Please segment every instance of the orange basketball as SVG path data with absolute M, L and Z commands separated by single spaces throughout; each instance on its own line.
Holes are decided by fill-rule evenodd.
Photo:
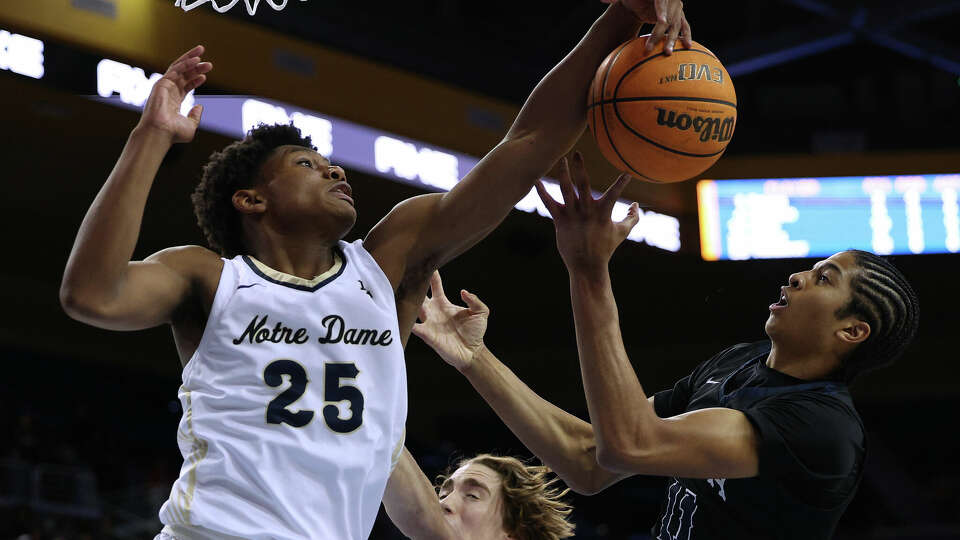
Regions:
M 617 168 L 633 176 L 659 183 L 678 182 L 694 177 L 716 162 L 724 151 L 734 131 L 737 114 L 736 94 L 732 82 L 723 65 L 712 52 L 694 41 L 692 49 L 684 49 L 678 41 L 671 57 L 663 54 L 663 43 L 648 54 L 644 47 L 648 36 L 640 36 L 623 44 L 611 53 L 598 68 L 588 96 L 588 121 L 590 129 L 605 158 Z

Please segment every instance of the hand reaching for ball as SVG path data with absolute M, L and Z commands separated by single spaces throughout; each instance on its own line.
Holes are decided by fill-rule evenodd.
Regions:
M 664 53 L 668 55 L 672 54 L 676 40 L 680 38 L 684 46 L 689 49 L 693 46 L 691 28 L 685 17 L 683 2 L 679 0 L 601 0 L 605 3 L 612 3 L 616 1 L 629 10 L 641 21 L 655 25 L 646 44 L 647 51 L 652 51 L 660 41 L 664 41 Z
M 639 208 L 636 202 L 631 204 L 626 216 L 619 222 L 612 221 L 611 216 L 614 206 L 631 177 L 625 174 L 620 175 L 616 181 L 610 185 L 600 198 L 594 199 L 589 178 L 581 154 L 575 151 L 571 166 L 566 158 L 560 162 L 558 181 L 564 201 L 555 201 L 540 181 L 535 184 L 539 197 L 553 219 L 558 250 L 569 271 L 606 269 L 613 252 L 622 243 L 639 220 Z

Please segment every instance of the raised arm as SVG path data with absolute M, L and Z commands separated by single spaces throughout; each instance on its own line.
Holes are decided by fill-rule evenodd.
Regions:
M 132 330 L 154 326 L 169 321 L 174 311 L 190 293 L 199 273 L 221 263 L 216 255 L 201 247 L 187 247 L 163 251 L 141 262 L 132 262 L 131 258 L 136 245 L 148 193 L 163 158 L 173 143 L 191 141 L 199 123 L 201 106 L 194 107 L 186 118 L 178 112 L 186 94 L 203 83 L 213 65 L 200 59 L 204 49 L 199 45 L 174 61 L 152 90 L 140 121 L 131 134 L 116 165 L 90 207 L 81 225 L 67 264 L 60 291 L 61 304 L 71 317 L 99 327 L 120 330 Z
M 413 198 L 399 205 L 371 231 L 365 243 L 395 284 L 412 272 L 422 272 L 413 279 L 425 279 L 431 270 L 439 267 L 477 242 L 492 230 L 561 156 L 567 153 L 583 132 L 586 121 L 586 98 L 590 82 L 603 58 L 618 45 L 636 35 L 641 23 L 634 11 L 618 2 L 610 5 L 575 48 L 536 86 L 503 140 L 493 149 L 448 193 Z M 680 27 L 683 14 L 680 0 L 660 0 L 656 5 Z M 652 8 L 640 11 L 642 16 L 654 17 L 653 0 L 633 2 Z
M 404 448 L 397 465 L 392 472 L 387 484 L 383 499 L 383 504 L 390 519 L 405 536 L 413 539 L 454 540 L 460 537 L 443 517 L 443 512 L 437 494 L 429 480 L 420 468 L 408 450 Z
M 463 373 L 475 388 L 526 447 L 559 476 L 573 491 L 583 494 L 593 494 L 630 475 L 608 471 L 598 465 L 593 430 L 590 424 L 544 400 L 525 384 L 487 349 L 483 342 L 489 310 L 475 295 L 462 291 L 461 297 L 468 307 L 455 306 L 444 295 L 439 273 L 434 273 L 431 279 L 432 297 L 425 301 L 420 315 L 423 322 L 415 326 L 413 332 L 439 353 L 443 359 Z
M 744 414 L 735 410 L 718 408 L 701 410 L 663 419 L 658 418 L 639 381 L 625 352 L 608 269 L 610 257 L 639 219 L 635 204 L 621 223 L 612 222 L 610 216 L 613 205 L 629 178 L 622 175 L 599 200 L 593 200 L 582 159 L 576 155 L 570 172 L 565 163 L 560 178 L 564 204 L 554 201 L 540 184 L 537 191 L 554 218 L 559 250 L 568 270 L 581 368 L 589 411 L 597 441 L 599 463 L 609 469 L 630 473 L 707 478 L 736 478 L 756 476 L 758 468 L 757 438 L 754 428 Z

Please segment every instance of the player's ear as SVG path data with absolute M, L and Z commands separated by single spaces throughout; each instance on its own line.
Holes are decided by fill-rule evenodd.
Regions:
M 266 200 L 254 189 L 242 189 L 236 191 L 232 197 L 232 202 L 235 209 L 244 214 L 254 214 L 263 213 L 266 209 Z
M 858 344 L 864 342 L 869 336 L 871 332 L 870 325 L 866 322 L 855 318 L 851 318 L 845 322 L 843 327 L 836 331 L 836 335 L 841 342 L 852 345 Z

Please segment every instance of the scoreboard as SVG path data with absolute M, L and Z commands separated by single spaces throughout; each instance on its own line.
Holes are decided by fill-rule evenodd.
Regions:
M 823 257 L 852 247 L 883 255 L 892 254 L 953 253 L 960 251 L 960 217 L 958 213 L 958 193 L 960 189 L 960 174 L 924 174 L 920 175 L 731 180 L 704 180 L 697 184 L 702 257 L 706 260 L 766 258 Z

